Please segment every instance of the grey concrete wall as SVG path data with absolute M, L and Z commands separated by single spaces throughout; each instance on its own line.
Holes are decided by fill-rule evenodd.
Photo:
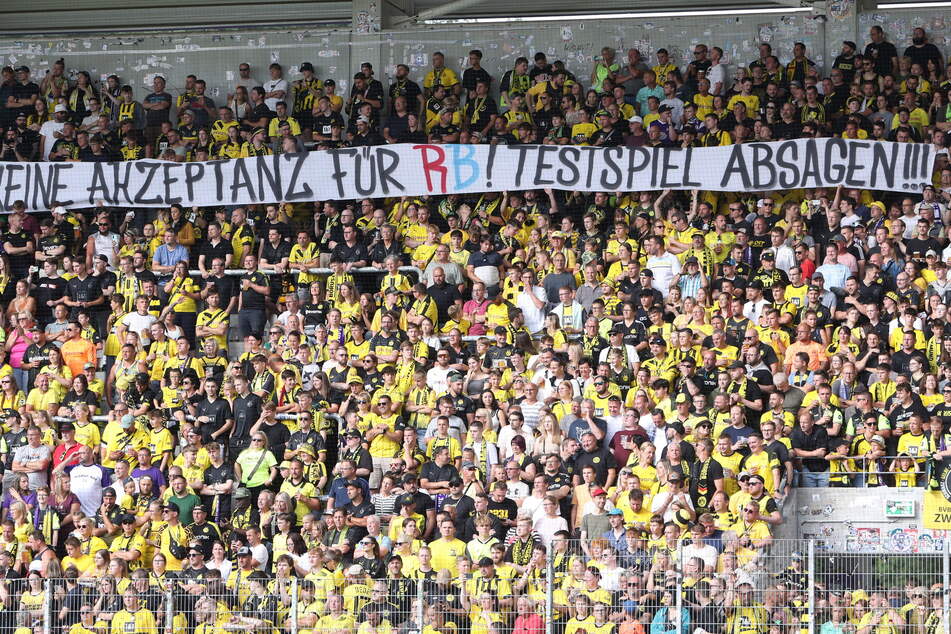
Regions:
M 869 553 L 880 552 L 923 553 L 943 553 L 944 541 L 950 537 L 947 531 L 922 528 L 922 510 L 923 490 L 882 487 L 865 489 L 796 489 L 784 505 L 783 514 L 789 519 L 774 532 L 776 539 L 816 539 L 817 551 L 831 550 L 838 552 Z M 891 519 L 886 517 L 885 508 L 888 503 L 911 501 L 914 505 L 913 517 Z

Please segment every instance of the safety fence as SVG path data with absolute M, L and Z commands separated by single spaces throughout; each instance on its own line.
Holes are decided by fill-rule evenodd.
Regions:
M 100 550 L 81 572 L 68 562 L 64 571 L 31 556 L 26 548 L 11 555 L 12 564 L 24 571 L 25 578 L 0 577 L 0 630 L 67 633 L 81 627 L 84 631 L 187 634 L 233 631 L 334 634 L 450 633 L 459 634 L 694 634 L 701 631 L 713 634 L 849 634 L 862 631 L 916 634 L 948 631 L 949 550 L 946 542 L 931 553 L 862 553 L 819 550 L 811 540 L 772 540 L 757 531 L 678 535 L 668 533 L 606 535 L 586 542 L 555 537 L 547 548 L 530 535 L 512 534 L 497 548 L 484 548 L 474 540 L 458 552 L 437 542 L 426 546 L 403 540 L 359 541 L 349 549 L 314 547 L 303 555 L 283 553 L 260 562 L 247 556 L 229 560 L 216 545 L 206 565 L 193 543 L 180 571 L 169 572 L 163 555 L 129 563 Z

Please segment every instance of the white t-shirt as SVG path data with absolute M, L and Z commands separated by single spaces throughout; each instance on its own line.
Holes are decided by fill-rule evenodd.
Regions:
M 150 326 L 159 320 L 149 312 L 145 315 L 141 315 L 136 312 L 125 315 L 122 319 L 122 323 L 131 331 L 138 335 L 143 345 L 147 345 L 152 342 L 148 334 Z M 144 330 L 147 334 L 144 336 L 141 334 Z
M 82 512 L 89 517 L 94 517 L 102 502 L 102 491 L 104 486 L 108 486 L 109 481 L 102 467 L 97 465 L 84 466 L 80 463 L 70 471 L 70 488 L 80 501 Z
M 427 385 L 434 390 L 438 395 L 448 391 L 448 374 L 454 370 L 450 367 L 443 368 L 437 365 L 429 370 L 427 373 Z
M 263 571 L 267 570 L 269 555 L 267 547 L 262 543 L 255 546 L 249 546 L 252 554 L 252 558 L 260 563 L 258 570 Z
M 527 290 L 520 293 L 516 300 L 517 307 L 521 310 L 524 317 L 526 329 L 531 333 L 535 333 L 540 331 L 544 328 L 546 295 L 544 289 L 539 286 L 535 286 L 530 290 L 535 297 L 543 302 L 541 307 L 537 308 L 534 302 L 527 295 Z
M 710 84 L 710 93 L 715 95 L 718 94 L 722 94 L 726 88 L 726 66 L 721 63 L 713 66 L 707 72 L 706 76 Z M 719 93 L 715 92 L 717 82 L 720 83 L 720 89 Z
M 265 103 L 271 111 L 276 111 L 276 104 L 280 101 L 285 101 L 286 104 L 289 98 L 288 89 L 288 84 L 286 80 L 282 78 L 281 79 L 271 80 L 264 83 L 263 86 L 265 93 L 269 93 L 277 91 L 283 91 L 285 94 L 282 99 L 271 97 L 265 99 Z M 289 106 L 290 111 L 290 103 Z
M 669 292 L 671 283 L 674 277 L 680 273 L 681 267 L 679 260 L 676 255 L 665 251 L 661 255 L 648 258 L 645 266 L 653 273 L 653 288 L 661 292 L 662 296 L 666 298 Z
M 42 124 L 39 133 L 41 136 L 45 137 L 43 156 L 40 158 L 45 161 L 48 159 L 50 152 L 57 139 L 54 136 L 55 133 L 61 132 L 66 122 L 58 122 L 54 120 L 49 120 Z

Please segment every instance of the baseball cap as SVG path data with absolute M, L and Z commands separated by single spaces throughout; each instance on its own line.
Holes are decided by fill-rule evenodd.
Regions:
M 313 65 L 309 62 L 305 62 L 301 64 L 299 69 L 301 72 L 305 71 L 309 71 L 313 72 L 315 70 L 314 69 Z
M 594 488 L 591 492 L 592 497 L 596 497 L 602 495 L 606 495 L 606 491 L 602 488 L 598 487 Z
M 245 487 L 238 487 L 235 491 L 233 495 L 234 499 L 245 499 L 250 497 L 250 491 Z
M 66 215 L 67 211 L 65 207 L 61 205 L 57 206 L 56 206 L 50 211 L 54 214 Z
M 685 394 L 681 393 L 679 394 L 678 394 L 675 400 L 675 404 L 681 404 L 689 402 Z
M 618 508 L 614 508 L 607 512 L 608 517 L 609 516 L 623 516 L 623 512 L 619 509 Z
M 410 494 L 405 494 L 407 495 L 402 496 L 399 500 L 401 506 L 407 506 L 415 504 L 415 500 L 414 496 Z
M 96 369 L 96 365 L 92 363 L 87 363 L 83 365 L 84 370 L 92 369 Z
M 54 113 L 65 112 L 69 111 L 68 110 L 67 106 L 62 103 L 58 103 L 54 108 Z
M 658 336 L 654 336 L 649 340 L 649 344 L 652 345 L 661 345 L 666 346 L 666 341 L 662 338 Z
M 628 120 L 628 122 L 633 123 L 643 123 L 643 119 L 640 116 L 636 115 L 632 115 Z
M 685 260 L 684 264 L 686 265 L 695 264 L 699 264 L 699 260 L 695 257 L 689 257 Z
M 236 557 L 249 556 L 253 555 L 249 547 L 244 546 L 237 550 Z

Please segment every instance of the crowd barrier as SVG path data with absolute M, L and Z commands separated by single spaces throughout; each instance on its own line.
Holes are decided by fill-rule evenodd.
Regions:
M 208 562 L 214 573 L 173 575 L 157 567 L 129 571 L 125 564 L 110 566 L 103 553 L 79 579 L 53 578 L 0 579 L 0 629 L 9 633 L 20 627 L 65 634 L 77 622 L 94 631 L 121 632 L 130 587 L 138 603 L 151 612 L 156 626 L 134 631 L 179 634 L 249 631 L 288 634 L 382 634 L 420 632 L 467 634 L 567 634 L 602 631 L 611 623 L 618 634 L 676 634 L 754 632 L 777 634 L 878 631 L 903 632 L 949 632 L 949 582 L 951 575 L 948 541 L 936 544 L 932 553 L 834 552 L 815 540 L 773 540 L 753 545 L 743 536 L 730 533 L 703 546 L 676 537 L 628 552 L 606 536 L 586 543 L 574 539 L 522 560 L 516 545 L 499 565 L 483 566 L 463 556 L 448 564 L 455 568 L 429 574 L 430 557 L 403 556 L 404 575 L 382 577 L 389 550 L 402 548 L 383 538 L 380 553 L 357 551 L 353 555 L 377 573 L 371 576 L 347 561 L 332 571 L 307 554 L 278 556 L 264 566 L 268 579 L 252 579 L 231 560 Z

